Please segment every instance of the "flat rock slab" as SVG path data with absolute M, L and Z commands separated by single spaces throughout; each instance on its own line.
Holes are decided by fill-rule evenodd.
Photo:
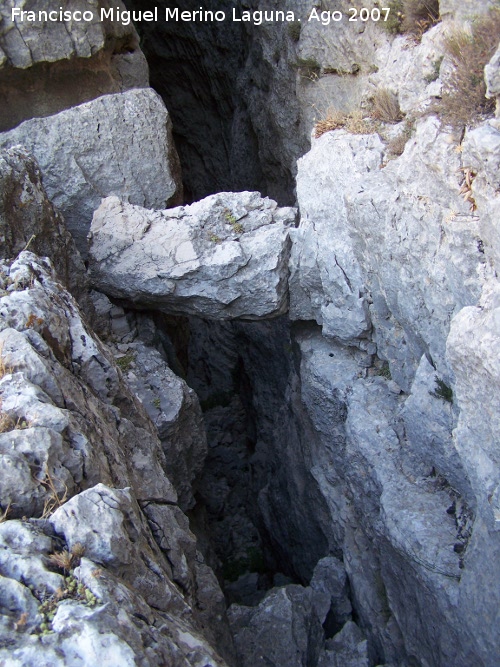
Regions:
M 191 315 L 221 319 L 261 319 L 282 315 L 288 308 L 288 287 L 289 227 L 295 224 L 295 210 L 291 208 L 278 208 L 277 204 L 255 192 L 214 194 L 190 206 L 154 211 L 124 203 L 116 197 L 106 198 L 94 215 L 90 236 L 90 254 L 91 280 L 96 288 L 112 297 L 122 299 L 131 304 L 158 309 L 168 313 Z

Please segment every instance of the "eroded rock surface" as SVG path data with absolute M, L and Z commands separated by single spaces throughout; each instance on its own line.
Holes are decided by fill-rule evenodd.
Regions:
M 148 86 L 148 66 L 139 46 L 139 38 L 132 24 L 125 26 L 120 22 L 100 19 L 101 8 L 124 10 L 124 5 L 118 0 L 72 0 L 63 7 L 63 11 L 92 12 L 92 21 L 39 21 L 21 20 L 20 12 L 34 11 L 37 18 L 39 10 L 59 13 L 61 6 L 56 0 L 49 1 L 25 3 L 17 1 L 0 7 L 0 90 L 4 103 L 0 111 L 0 131 L 7 130 L 30 118 L 50 115 L 108 93 L 117 93 L 128 89 Z M 12 9 L 19 10 L 12 21 Z
M 59 278 L 85 309 L 88 315 L 93 313 L 88 297 L 88 281 L 83 263 L 72 237 L 67 230 L 63 218 L 50 202 L 43 186 L 41 173 L 37 162 L 20 146 L 0 151 L 0 237 L 1 243 L 0 258 L 5 259 L 14 258 L 23 250 L 28 248 L 39 255 L 49 257 L 53 263 Z
M 63 215 L 80 251 L 85 255 L 87 250 L 86 238 L 94 212 L 103 196 L 115 195 L 140 206 L 163 208 L 179 193 L 179 177 L 175 150 L 172 143 L 169 116 L 159 96 L 151 89 L 140 89 L 114 95 L 107 95 L 49 117 L 27 120 L 14 130 L 0 134 L 0 146 L 5 147 L 22 144 L 33 154 L 39 165 L 48 197 Z M 136 147 L 130 151 L 131 136 Z
M 1 528 L 0 573 L 6 580 L 2 587 L 1 658 L 9 657 L 9 664 L 95 664 L 96 657 L 125 664 L 158 664 L 159 657 L 166 665 L 225 665 L 212 645 L 231 658 L 232 646 L 226 622 L 222 595 L 215 578 L 196 549 L 196 540 L 189 530 L 187 519 L 176 505 L 177 494 L 167 476 L 168 465 L 153 424 L 121 375 L 110 352 L 99 342 L 82 319 L 75 301 L 56 280 L 51 265 L 25 250 L 12 264 L 2 263 L 1 331 L 0 336 L 2 352 L 0 462 L 3 471 L 0 504 L 5 515 Z M 48 557 L 66 550 L 77 554 L 64 567 Z M 176 427 L 181 430 L 191 408 L 196 422 L 196 405 L 186 404 Z M 141 348 L 142 362 L 148 364 L 147 350 Z M 174 447 L 177 435 L 168 434 Z M 71 570 L 75 579 L 63 578 Z
M 207 198 L 190 206 L 160 211 L 152 211 L 120 202 L 118 198 L 107 198 L 94 215 L 90 236 L 91 275 L 94 286 L 109 295 L 127 302 L 178 314 L 186 314 L 225 319 L 233 318 L 256 319 L 280 315 L 287 309 L 287 284 L 289 243 L 289 228 L 295 222 L 295 209 L 279 207 L 271 200 L 261 198 L 258 193 L 222 193 Z

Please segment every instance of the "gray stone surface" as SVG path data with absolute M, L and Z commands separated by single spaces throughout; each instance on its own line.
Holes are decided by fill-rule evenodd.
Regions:
M 277 589 L 272 589 L 257 607 L 248 607 L 233 605 L 229 608 L 228 614 L 235 642 L 240 667 L 280 667 L 284 665 L 288 667 L 306 667 L 317 662 L 322 629 L 314 610 L 311 590 L 294 584 Z
M 0 434 L 3 475 L 0 503 L 4 509 L 10 504 L 12 516 L 42 515 L 82 488 L 100 481 L 133 488 L 137 498 L 176 501 L 176 494 L 164 471 L 164 456 L 153 427 L 143 408 L 123 380 L 110 354 L 92 333 L 82 318 L 76 303 L 56 280 L 49 263 L 25 251 L 10 266 L 4 265 L 0 303 L 0 342 L 3 363 L 7 371 L 1 380 L 2 414 L 8 418 L 10 425 Z
M 197 618 L 196 583 L 191 591 L 179 589 L 171 578 L 179 579 L 179 572 L 174 576 L 170 564 L 183 560 L 195 582 L 194 541 L 185 524 L 179 523 L 177 532 L 170 537 L 170 561 L 163 554 L 149 531 L 145 517 L 128 489 L 113 489 L 100 484 L 74 497 L 56 511 L 49 522 L 22 522 L 10 520 L 0 526 L 0 556 L 3 562 L 20 563 L 25 569 L 11 571 L 2 579 L 0 639 L 0 660 L 9 665 L 79 665 L 90 667 L 96 663 L 152 666 L 161 663 L 178 667 L 199 666 L 222 667 L 226 665 L 204 638 Z M 61 545 L 74 550 L 76 544 L 80 554 L 73 562 L 71 574 L 75 583 L 72 589 L 68 579 L 52 571 L 58 569 L 46 556 L 60 552 Z M 212 595 L 217 595 L 217 585 L 212 583 Z M 54 579 L 59 580 L 57 590 L 52 589 Z
M 90 236 L 91 280 L 96 288 L 115 298 L 176 314 L 187 314 L 224 319 L 236 318 L 256 319 L 280 315 L 287 309 L 287 285 L 289 242 L 289 226 L 295 222 L 295 209 L 277 207 L 276 203 L 255 193 L 244 192 L 213 195 L 190 206 L 160 211 L 153 211 L 122 203 L 117 197 L 105 199 L 94 215 Z
M 343 563 L 334 557 L 330 556 L 324 558 L 319 561 L 314 570 L 313 576 L 310 582 L 310 586 L 314 593 L 314 605 L 320 622 L 324 624 L 328 614 L 331 613 L 336 623 L 342 625 L 351 618 L 352 607 L 348 595 L 347 576 Z
M 13 258 L 21 251 L 28 248 L 39 255 L 48 256 L 54 264 L 59 278 L 91 315 L 91 309 L 87 295 L 88 283 L 83 263 L 62 217 L 50 202 L 42 183 L 42 177 L 36 161 L 22 147 L 0 150 L 0 257 L 4 259 Z
M 371 663 L 369 658 L 367 642 L 358 626 L 350 620 L 344 626 L 340 632 L 335 635 L 332 639 L 326 641 L 324 650 L 320 656 L 318 667 L 368 667 Z
M 487 89 L 487 97 L 492 98 L 498 97 L 500 94 L 500 47 L 499 47 L 485 68 L 485 78 Z
M 86 238 L 94 212 L 103 196 L 115 195 L 140 206 L 163 208 L 179 194 L 179 177 L 176 154 L 172 141 L 170 122 L 167 110 L 158 95 L 151 89 L 139 89 L 113 95 L 107 95 L 49 117 L 27 120 L 14 130 L 0 134 L 0 146 L 5 147 L 22 144 L 34 155 L 40 167 L 45 189 L 50 200 L 64 216 L 68 228 L 74 237 L 78 248 L 85 255 L 87 248 Z M 131 136 L 135 149 L 131 150 Z
M 0 7 L 0 90 L 4 103 L 0 111 L 0 130 L 7 130 L 30 118 L 50 115 L 108 93 L 115 93 L 129 89 L 148 86 L 148 67 L 144 56 L 139 47 L 139 38 L 132 23 L 125 27 L 120 21 L 100 21 L 100 9 L 113 7 L 121 11 L 125 8 L 121 0 L 72 0 L 62 7 L 56 0 L 26 2 L 17 1 Z M 34 11 L 37 18 L 39 10 L 59 13 L 60 9 L 73 12 L 92 11 L 93 21 L 32 21 L 19 16 L 12 21 L 11 8 L 26 11 Z

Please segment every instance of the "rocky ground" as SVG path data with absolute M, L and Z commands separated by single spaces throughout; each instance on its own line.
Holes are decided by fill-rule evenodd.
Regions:
M 0 665 L 111 665 L 267 667 L 491 667 L 499 660 L 498 606 L 500 500 L 498 311 L 500 118 L 492 103 L 500 93 L 500 51 L 488 55 L 482 113 L 463 125 L 444 121 L 444 106 L 457 64 L 449 45 L 453 31 L 476 30 L 475 40 L 489 38 L 479 14 L 488 12 L 489 3 L 441 1 L 437 19 L 393 35 L 373 23 L 335 25 L 330 32 L 315 24 L 233 28 L 235 43 L 221 41 L 206 24 L 166 37 L 147 25 L 142 36 L 158 91 L 169 100 L 165 62 L 194 75 L 190 83 L 175 88 L 174 114 L 186 187 L 185 199 L 169 113 L 158 93 L 149 88 L 147 67 L 135 29 L 114 24 L 13 26 L 7 8 L 0 8 L 0 87 L 7 100 L 0 117 Z M 313 3 L 291 0 L 285 4 L 305 18 Z M 118 1 L 74 2 L 74 7 L 124 6 Z M 206 113 L 191 106 L 198 80 Z M 393 114 L 375 110 L 380 89 Z M 309 136 L 317 119 L 325 131 Z M 321 110 L 327 101 L 338 115 Z M 222 182 L 236 191 L 218 192 Z

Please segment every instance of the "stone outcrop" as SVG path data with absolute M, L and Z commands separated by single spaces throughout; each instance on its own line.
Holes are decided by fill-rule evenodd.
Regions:
M 80 251 L 86 254 L 86 238 L 94 212 L 103 196 L 116 195 L 135 204 L 159 208 L 165 207 L 178 193 L 178 175 L 168 113 L 158 95 L 151 88 L 104 96 L 47 118 L 37 118 L 26 121 L 15 129 L 0 135 L 0 146 L 7 147 L 22 143 L 36 159 L 43 175 L 43 184 L 50 199 L 63 215 Z M 130 137 L 134 137 L 135 150 L 130 152 Z
M 250 26 L 229 26 L 220 34 L 245 36 L 241 49 L 222 43 L 199 66 L 193 83 L 217 72 L 200 91 L 200 99 L 218 101 L 206 111 L 208 128 L 222 121 L 217 150 L 194 162 L 193 184 L 207 165 L 214 165 L 213 183 L 238 182 L 245 172 L 270 189 L 283 177 L 280 193 L 290 195 L 291 162 L 308 136 L 313 114 L 304 107 L 326 98 L 346 112 L 352 104 L 368 117 L 375 92 L 386 89 L 407 120 L 378 124 L 361 119 L 354 134 L 343 128 L 313 139 L 311 151 L 298 162 L 297 195 L 300 217 L 254 192 L 220 193 L 188 206 L 164 210 L 174 194 L 161 181 L 174 182 L 165 108 L 150 89 L 104 96 L 47 118 L 33 118 L 1 136 L 0 183 L 0 223 L 5 247 L 0 266 L 0 660 L 11 664 L 136 664 L 336 667 L 413 666 L 489 667 L 497 660 L 500 635 L 494 622 L 498 611 L 500 489 L 498 446 L 498 312 L 500 127 L 497 119 L 476 118 L 476 128 L 448 129 L 434 114 L 452 63 L 444 45 L 451 18 L 462 21 L 478 3 L 442 0 L 443 22 L 420 35 L 391 37 L 372 24 L 333 26 L 337 39 L 317 25 L 264 27 L 257 38 Z M 46 260 L 28 251 L 49 254 L 67 283 L 84 274 L 52 201 L 60 204 L 82 246 L 92 213 L 90 264 L 98 339 Z M 165 52 L 199 62 L 200 39 L 216 38 L 212 25 L 187 27 Z M 485 71 L 489 96 L 496 96 L 497 53 Z M 78 68 L 87 55 L 78 29 L 71 39 Z M 261 164 L 234 168 L 246 148 Z M 290 4 L 303 17 L 313 5 L 306 0 Z M 210 564 L 226 587 L 230 625 L 223 596 Z M 18 142 L 24 142 L 40 163 L 34 163 Z M 89 25 L 89 45 L 100 41 Z M 179 62 L 164 80 L 184 70 Z M 149 108 L 148 123 L 135 116 Z M 189 122 L 204 115 L 188 111 Z M 244 87 L 228 95 L 228 85 Z M 293 90 L 293 104 L 282 105 Z
M 271 200 L 261 198 L 258 193 L 220 193 L 189 206 L 160 211 L 152 211 L 120 202 L 118 198 L 107 198 L 94 215 L 90 235 L 91 274 L 93 285 L 110 296 L 135 304 L 169 312 L 223 319 L 233 318 L 256 319 L 281 315 L 287 309 L 287 281 L 289 245 L 289 227 L 295 223 L 295 209 L 280 208 Z
M 169 467 L 155 429 L 144 408 L 126 384 L 112 356 L 83 321 L 75 301 L 57 282 L 50 263 L 24 250 L 14 262 L 2 262 L 1 330 L 0 341 L 2 360 L 0 458 L 2 473 L 0 504 L 2 511 L 0 567 L 4 583 L 0 600 L 2 614 L 0 659 L 11 659 L 13 664 L 95 664 L 97 654 L 132 665 L 137 659 L 153 666 L 161 655 L 166 665 L 206 664 L 222 667 L 225 663 L 212 646 L 217 645 L 230 659 L 232 650 L 222 596 L 216 580 L 198 552 L 186 518 L 176 504 L 177 494 L 166 474 Z M 195 424 L 199 410 L 178 378 L 170 400 L 168 389 L 162 385 L 162 407 L 171 426 L 167 436 L 171 447 L 180 452 L 187 436 L 183 434 L 182 421 L 192 409 Z M 180 391 L 185 396 L 178 425 L 168 403 L 177 406 Z M 138 351 L 147 374 L 149 359 L 145 346 Z M 71 561 L 62 565 L 55 557 L 66 550 Z M 198 450 L 184 453 L 188 460 L 205 454 Z M 152 362 L 159 368 L 161 363 L 152 351 Z M 181 488 L 187 493 L 190 475 Z M 192 462 L 195 470 L 200 466 L 199 460 Z M 45 637 L 41 650 L 39 636 Z
M 75 12 L 91 11 L 94 17 L 92 21 L 37 21 L 22 20 L 19 13 L 12 21 L 12 9 L 35 12 L 38 17 L 38 10 L 59 12 L 61 5 L 55 0 L 28 3 L 16 2 L 0 7 L 0 93 L 4 102 L 0 111 L 0 131 L 5 131 L 30 118 L 50 115 L 103 95 L 148 86 L 148 66 L 139 45 L 139 38 L 132 24 L 125 26 L 116 21 L 100 21 L 100 10 L 113 7 L 121 11 L 125 6 L 118 0 L 72 0 L 61 9 Z

